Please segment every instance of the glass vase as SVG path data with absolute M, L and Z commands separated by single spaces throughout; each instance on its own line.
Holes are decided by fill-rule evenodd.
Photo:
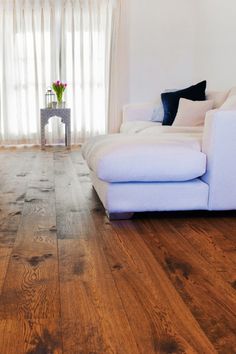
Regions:
M 59 102 L 58 100 L 57 104 L 57 108 L 60 109 L 65 108 L 66 102 L 65 101 L 61 101 Z

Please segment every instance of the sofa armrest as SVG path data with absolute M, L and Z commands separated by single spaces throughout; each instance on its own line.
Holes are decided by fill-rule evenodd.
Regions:
M 140 104 L 133 104 L 125 105 L 123 108 L 123 122 L 134 121 L 151 121 L 151 119 L 154 109 L 156 106 L 156 104 L 154 103 L 144 103 Z
M 202 178 L 209 186 L 209 210 L 231 210 L 236 209 L 236 165 L 235 161 L 236 157 L 236 111 L 213 110 L 213 111 L 208 112 L 206 117 L 203 138 L 202 150 L 207 156 L 207 172 Z

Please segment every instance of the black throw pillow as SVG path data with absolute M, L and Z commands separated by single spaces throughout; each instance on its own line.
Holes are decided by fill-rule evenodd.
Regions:
M 204 101 L 206 98 L 205 92 L 206 88 L 206 81 L 203 81 L 197 84 L 181 90 L 173 92 L 166 92 L 161 94 L 161 97 L 164 109 L 164 117 L 162 125 L 172 125 L 176 116 L 178 110 L 179 102 L 180 98 L 183 98 L 188 99 L 194 101 Z

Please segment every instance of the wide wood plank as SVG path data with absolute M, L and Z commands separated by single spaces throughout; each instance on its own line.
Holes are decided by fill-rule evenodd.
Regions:
M 10 339 L 7 334 L 4 343 L 6 353 L 11 352 L 12 345 L 11 342 L 14 337 L 14 331 L 9 331 L 9 325 L 11 329 L 12 324 L 16 331 L 23 331 L 23 336 L 20 336 L 22 343 L 19 348 L 19 352 L 25 353 L 25 347 L 31 347 L 36 349 L 27 349 L 27 353 L 35 353 L 42 352 L 41 348 L 47 348 L 46 344 L 43 344 L 50 335 L 50 326 L 55 329 L 56 333 L 60 333 L 60 313 L 59 290 L 56 226 L 55 201 L 53 170 L 54 163 L 52 153 L 38 153 L 36 158 L 31 168 L 32 170 L 29 181 L 26 194 L 24 196 L 24 204 L 22 212 L 22 220 L 17 232 L 17 236 L 13 248 L 11 257 L 5 278 L 0 299 L 0 319 L 9 334 Z M 61 352 L 61 338 L 59 335 L 55 344 L 50 353 L 57 353 Z M 44 326 L 36 325 L 40 334 L 36 337 L 32 323 L 37 323 L 43 320 Z M 29 327 L 25 327 L 25 323 L 29 323 Z M 48 343 L 48 348 L 53 344 Z M 16 320 L 19 325 L 15 326 Z
M 32 162 L 36 155 L 32 152 L 22 154 L 18 152 L 10 153 L 8 152 L 4 154 L 0 152 L 1 163 L 0 164 L 0 176 L 1 174 L 0 183 L 0 295 L 5 278 L 11 253 L 15 240 L 22 215 L 23 205 L 24 204 L 23 200 L 26 193 L 29 175 L 31 170 Z
M 216 218 L 208 220 L 208 219 L 204 220 L 205 229 L 209 229 L 210 227 L 211 231 L 213 228 L 217 230 L 214 234 L 214 241 L 222 250 L 227 258 L 228 259 L 232 260 L 233 263 L 236 264 L 236 246 L 235 241 L 236 229 L 236 225 L 235 221 L 236 217 L 236 211 L 234 214 L 227 217 L 224 217 Z M 235 273 L 235 279 L 233 280 L 236 280 L 236 275 Z
M 159 220 L 153 218 L 133 223 L 132 226 L 140 235 L 145 235 L 144 239 L 152 253 L 165 270 L 175 287 L 210 340 L 218 351 L 234 353 L 236 349 L 236 339 L 235 335 L 236 321 L 236 292 L 222 276 L 221 269 L 227 269 L 231 276 L 236 272 L 234 266 L 230 261 L 225 268 L 224 259 L 219 254 L 219 250 L 215 249 L 214 258 L 211 247 L 213 247 L 210 241 L 206 241 L 207 235 L 200 241 L 201 238 L 199 232 L 195 233 L 194 229 L 189 229 L 188 225 L 189 221 L 184 219 L 167 219 L 163 218 Z M 219 259 L 221 259 L 221 268 L 220 267 Z
M 1 246 L 0 251 L 0 295 L 1 293 L 3 284 L 6 276 L 8 264 L 12 250 L 12 249 L 8 247 L 9 248 L 2 248 Z
M 24 205 L 22 213 L 22 221 L 19 227 L 16 238 L 4 283 L 0 300 L 0 319 L 14 318 L 23 319 L 31 319 L 60 318 L 60 313 L 57 252 L 55 203 L 54 189 L 51 188 L 53 183 L 53 159 L 51 153 L 43 154 L 39 153 L 32 167 L 32 171 L 27 192 L 24 198 Z M 45 187 L 45 178 L 48 182 L 50 186 Z
M 134 354 L 139 352 L 135 341 L 112 275 L 102 248 L 99 242 L 98 231 L 93 224 L 93 220 L 84 204 L 84 200 L 75 175 L 71 161 L 67 156 L 55 156 L 55 169 L 56 201 L 57 215 L 60 215 L 60 221 L 57 225 L 59 236 L 59 253 L 61 292 L 61 307 L 64 353 L 121 353 Z M 67 229 L 59 227 L 67 222 Z M 62 174 L 57 171 L 65 171 L 62 180 Z
M 1 354 L 62 354 L 62 346 L 60 329 L 59 323 L 54 320 L 50 322 L 49 320 L 16 320 L 9 319 L 5 320 L 0 320 L 0 350 Z
M 222 278 L 231 284 L 235 280 L 236 272 L 236 252 L 230 252 L 231 251 L 236 251 L 235 246 L 225 235 L 226 226 L 223 233 L 216 226 L 216 218 L 209 217 L 207 218 L 190 218 L 184 221 L 180 218 L 173 218 L 170 223 L 170 225 L 175 232 L 177 231 L 181 233 L 189 243 L 191 243 L 209 265 L 214 268 L 217 273 L 222 275 Z M 226 225 L 231 218 L 230 216 L 225 221 Z
M 0 153 L 3 161 L 0 165 L 0 176 L 1 174 L 0 183 L 0 247 L 11 247 L 13 246 L 20 221 L 23 208 L 24 198 L 27 189 L 28 179 L 31 170 L 32 160 L 35 156 L 33 153 L 23 154 L 23 156 L 19 153 L 14 153 L 9 155 L 9 153 Z
M 37 149 L 0 150 L 0 354 L 63 354 L 98 354 L 211 353 L 236 354 L 236 298 L 236 213 L 177 213 L 157 213 L 137 214 L 132 220 L 110 222 L 105 215 L 104 209 L 91 185 L 89 171 L 78 150 L 67 151 L 56 147 L 42 152 Z

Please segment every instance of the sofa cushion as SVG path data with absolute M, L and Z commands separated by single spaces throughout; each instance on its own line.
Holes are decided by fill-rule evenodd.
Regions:
M 179 102 L 179 106 L 177 114 L 175 119 L 173 123 L 173 126 L 202 126 L 204 125 L 205 117 L 206 113 L 213 108 L 213 100 L 197 101 L 188 100 L 183 98 L 181 98 Z
M 180 182 L 160 182 L 147 183 L 143 182 L 127 183 L 109 183 L 97 178 L 97 176 L 91 171 L 90 176 L 94 187 L 106 210 L 112 213 L 137 212 L 150 211 L 197 210 L 202 210 L 207 209 L 208 203 L 209 188 L 207 183 L 205 183 L 199 179 L 195 179 L 190 181 Z
M 172 125 L 173 122 L 175 118 L 178 108 L 180 98 L 183 98 L 195 101 L 201 101 L 205 100 L 206 81 L 202 81 L 202 82 L 182 90 L 177 91 L 173 92 L 163 93 L 162 92 L 161 97 L 164 109 L 164 114 L 163 125 Z
M 175 138 L 168 136 L 168 134 L 161 134 L 161 136 L 149 135 L 148 136 L 136 134 L 137 135 L 114 134 L 101 137 L 97 137 L 90 140 L 83 148 L 83 154 L 91 170 L 102 180 L 109 182 L 160 182 L 185 181 L 193 179 L 203 175 L 206 170 L 206 156 L 201 151 L 201 145 L 199 141 L 188 134 L 188 136 L 179 136 Z
M 160 122 L 146 121 L 135 121 L 131 122 L 124 122 L 121 124 L 120 131 L 122 133 L 129 133 L 127 134 L 137 133 L 145 129 L 152 127 L 160 126 L 161 124 Z

